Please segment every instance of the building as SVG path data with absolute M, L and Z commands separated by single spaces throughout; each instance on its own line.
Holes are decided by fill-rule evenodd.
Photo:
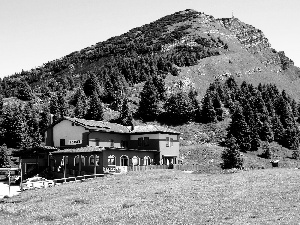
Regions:
M 179 153 L 179 132 L 173 130 L 165 127 L 154 125 L 135 126 L 129 127 L 107 122 L 81 119 L 68 117 L 63 118 L 49 127 L 45 133 L 45 145 L 61 149 L 51 153 L 50 160 L 50 165 L 53 170 L 67 171 L 68 175 L 78 175 L 84 173 L 102 173 L 106 171 L 114 171 L 123 167 L 131 166 L 157 164 L 174 164 L 178 163 Z

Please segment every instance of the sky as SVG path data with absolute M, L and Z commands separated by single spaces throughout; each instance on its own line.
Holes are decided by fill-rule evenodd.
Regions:
M 300 31 L 297 24 L 300 20 L 300 0 L 294 0 L 178 0 L 41 0 L 0 0 L 0 77 L 11 75 L 15 73 L 41 66 L 49 61 L 60 58 L 70 53 L 106 40 L 110 37 L 120 35 L 132 29 L 154 21 L 164 16 L 187 9 L 192 9 L 212 16 L 216 18 L 231 17 L 232 13 L 243 22 L 250 24 L 263 31 L 271 44 L 277 51 L 284 51 L 288 57 L 294 61 L 296 66 L 300 66 L 300 43 L 299 39 Z

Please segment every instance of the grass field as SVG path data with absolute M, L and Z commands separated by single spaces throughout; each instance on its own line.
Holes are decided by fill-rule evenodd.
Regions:
M 12 198 L 6 199 L 0 203 L 0 224 L 140 224 L 297 224 L 300 220 L 299 176 L 300 170 L 290 169 L 268 169 L 260 170 L 243 171 L 230 174 L 192 174 L 171 170 L 155 170 L 143 172 L 132 172 L 122 175 L 110 176 L 76 184 L 67 184 L 52 188 L 28 191 Z

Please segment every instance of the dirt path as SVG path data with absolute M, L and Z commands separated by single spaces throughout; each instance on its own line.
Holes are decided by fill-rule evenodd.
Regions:
M 7 195 L 7 196 L 11 196 L 16 195 L 20 193 L 20 186 L 16 185 L 11 186 L 10 189 L 10 193 L 9 190 L 9 185 L 5 182 L 0 182 L 0 199 Z

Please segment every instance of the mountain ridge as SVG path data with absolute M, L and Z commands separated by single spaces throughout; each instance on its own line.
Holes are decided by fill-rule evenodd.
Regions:
M 284 52 L 278 52 L 272 48 L 268 40 L 264 35 L 262 31 L 235 18 L 222 18 L 216 19 L 212 16 L 191 9 L 187 9 L 161 18 L 148 24 L 132 29 L 126 33 L 69 54 L 61 58 L 45 63 L 40 67 L 6 77 L 2 81 L 2 89 L 12 89 L 11 94 L 3 93 L 7 97 L 14 96 L 13 90 L 17 87 L 14 80 L 19 79 L 28 83 L 35 93 L 39 93 L 43 87 L 55 86 L 73 81 L 75 87 L 79 87 L 87 78 L 89 72 L 95 72 L 100 80 L 104 79 L 103 74 L 99 75 L 100 71 L 108 70 L 106 75 L 112 77 L 111 73 L 116 73 L 116 78 L 122 75 L 130 87 L 146 80 L 154 73 L 164 74 L 167 78 L 166 83 L 170 83 L 168 79 L 176 81 L 189 78 L 202 97 L 204 89 L 208 88 L 208 83 L 216 79 L 222 79 L 229 76 L 233 76 L 238 80 L 245 80 L 256 83 L 274 80 L 280 89 L 285 89 L 298 100 L 300 92 L 299 84 L 300 69 L 294 66 L 293 61 L 285 56 Z M 49 90 L 56 92 L 56 88 Z M 114 67 L 114 72 L 109 68 Z

